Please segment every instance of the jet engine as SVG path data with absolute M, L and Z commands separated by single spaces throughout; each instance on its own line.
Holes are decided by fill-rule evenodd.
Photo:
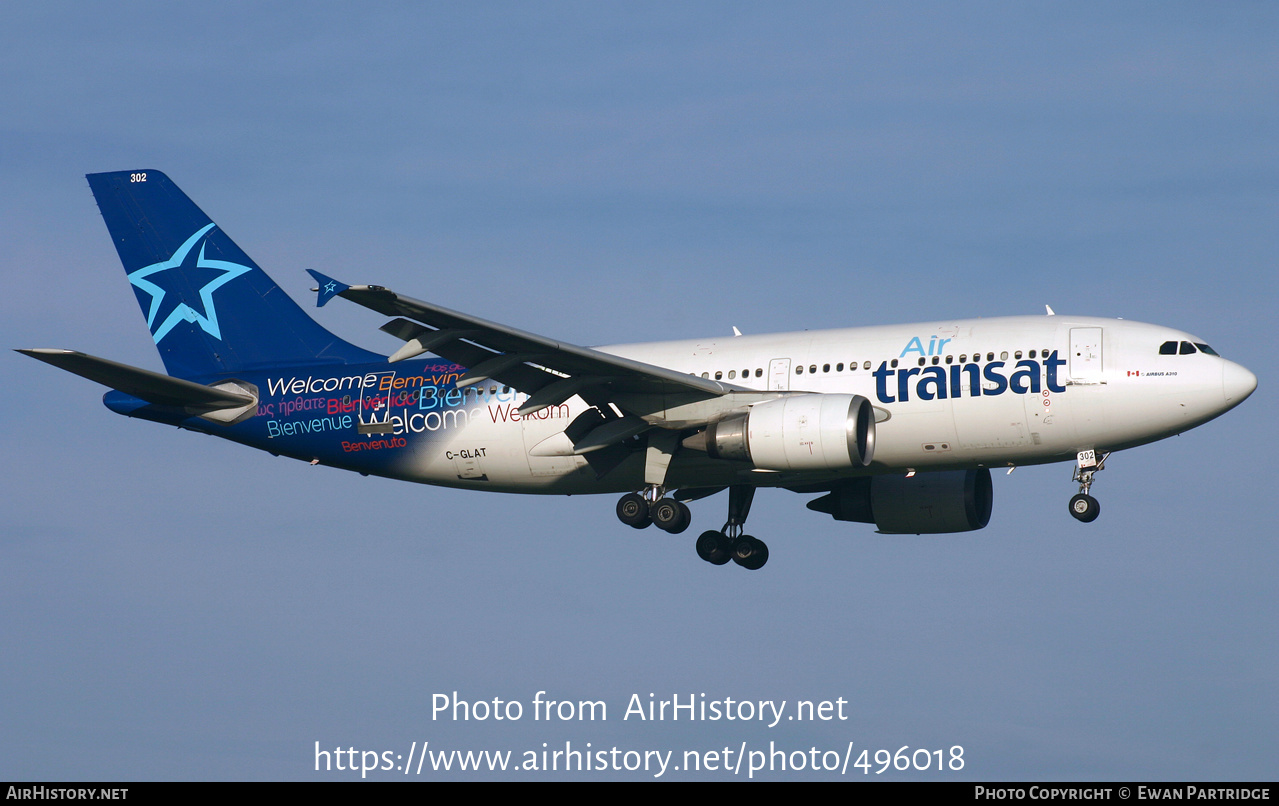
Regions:
M 874 409 L 865 397 L 847 394 L 801 394 L 778 398 L 754 405 L 748 412 L 729 417 L 709 425 L 704 433 L 697 435 L 698 445 L 714 458 L 752 463 L 756 468 L 782 471 L 833 470 L 866 467 L 873 457 L 875 434 Z
M 849 480 L 840 484 L 830 493 L 807 504 L 809 509 L 830 514 L 837 520 L 875 524 L 881 534 L 933 534 L 971 531 L 987 526 L 992 511 L 993 489 L 989 469 L 966 470 L 916 473 L 912 476 L 884 475 Z

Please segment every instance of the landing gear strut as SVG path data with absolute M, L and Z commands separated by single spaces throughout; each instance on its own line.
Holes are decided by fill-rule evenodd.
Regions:
M 1079 493 L 1071 498 L 1069 508 L 1071 515 L 1081 522 L 1088 523 L 1093 521 L 1098 517 L 1100 510 L 1099 502 L 1089 494 L 1096 472 L 1102 470 L 1109 453 L 1104 453 L 1098 461 L 1093 450 L 1079 451 L 1072 479 L 1080 484 Z
M 652 524 L 671 534 L 677 534 L 686 530 L 691 522 L 691 513 L 685 504 L 665 495 L 665 484 L 666 474 L 673 455 L 678 446 L 679 431 L 654 430 L 649 435 L 645 453 L 644 490 L 622 496 L 617 505 L 617 517 L 624 523 L 640 530 Z
M 729 488 L 729 507 L 728 520 L 721 531 L 707 531 L 701 534 L 696 543 L 696 550 L 700 558 L 714 565 L 722 565 L 732 560 L 742 567 L 752 570 L 758 570 L 767 562 L 769 554 L 767 546 L 764 542 L 743 533 L 745 523 L 755 491 L 754 486 L 736 485 Z
M 667 496 L 665 485 L 667 470 L 679 443 L 679 431 L 655 429 L 648 434 L 645 455 L 644 478 L 645 487 L 642 491 L 623 495 L 615 508 L 620 521 L 637 529 L 645 528 L 651 524 L 671 534 L 677 534 L 686 530 L 691 523 L 691 513 L 683 502 Z M 696 551 L 702 559 L 715 565 L 723 565 L 731 560 L 749 570 L 758 570 L 768 561 L 768 547 L 761 541 L 742 532 L 755 490 L 753 486 L 735 485 L 729 487 L 729 505 L 728 520 L 721 531 L 709 531 L 702 533 L 696 542 Z

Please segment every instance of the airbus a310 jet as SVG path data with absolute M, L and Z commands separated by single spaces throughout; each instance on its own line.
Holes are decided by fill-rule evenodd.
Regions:
M 1121 320 L 1055 315 L 996 318 L 594 347 L 577 346 L 413 299 L 376 285 L 348 285 L 313 270 L 319 307 L 338 296 L 390 318 L 381 329 L 404 342 L 389 358 L 347 343 L 316 323 L 165 175 L 152 169 L 88 175 L 91 188 L 168 375 L 68 350 L 28 349 L 25 354 L 111 387 L 102 400 L 111 411 L 210 434 L 283 456 L 390 478 L 473 490 L 542 494 L 623 493 L 615 509 L 624 525 L 681 533 L 691 524 L 688 502 L 728 490 L 727 522 L 698 536 L 695 551 L 706 562 L 758 569 L 768 560 L 768 547 L 743 531 L 755 490 L 764 485 L 816 496 L 806 506 L 842 521 L 873 523 L 881 534 L 965 532 L 986 527 L 992 510 L 991 468 L 1070 461 L 1079 487 L 1068 508 L 1079 521 L 1094 521 L 1100 510 L 1089 489 L 1112 452 L 1163 439 L 1207 422 L 1241 403 L 1257 386 L 1252 372 L 1221 357 L 1202 338 L 1161 326 Z

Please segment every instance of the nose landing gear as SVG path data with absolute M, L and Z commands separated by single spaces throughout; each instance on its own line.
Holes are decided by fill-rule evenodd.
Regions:
M 1100 511 L 1099 502 L 1089 494 L 1096 472 L 1102 470 L 1109 453 L 1104 453 L 1098 461 L 1094 449 L 1079 452 L 1072 479 L 1080 484 L 1079 493 L 1071 498 L 1069 508 L 1071 515 L 1078 520 L 1085 523 L 1093 522 L 1098 516 Z
M 1080 521 L 1086 523 L 1091 522 L 1099 516 L 1099 502 L 1090 495 L 1081 493 L 1072 497 L 1069 506 L 1071 515 Z

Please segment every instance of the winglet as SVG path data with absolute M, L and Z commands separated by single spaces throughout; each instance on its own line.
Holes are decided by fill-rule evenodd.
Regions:
M 1054 316 L 1056 314 L 1050 306 L 1046 304 L 1045 306 L 1046 310 L 1046 315 L 1050 316 Z
M 351 287 L 314 270 L 307 269 L 308 273 L 317 281 L 318 287 L 312 290 L 318 291 L 317 307 L 322 307 L 332 298 Z

